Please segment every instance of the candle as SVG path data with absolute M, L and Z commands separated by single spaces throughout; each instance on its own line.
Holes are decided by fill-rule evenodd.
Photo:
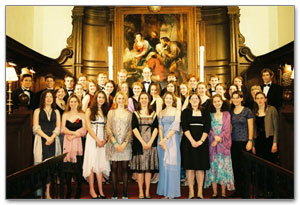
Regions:
M 113 80 L 113 55 L 112 48 L 110 45 L 108 48 L 108 69 L 109 73 L 108 71 L 109 80 Z
M 204 82 L 204 50 L 205 50 L 204 46 L 200 46 L 200 63 L 199 61 L 200 65 L 200 82 Z

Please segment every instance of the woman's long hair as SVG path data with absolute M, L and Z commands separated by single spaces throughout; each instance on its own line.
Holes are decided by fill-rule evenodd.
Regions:
M 46 90 L 42 92 L 40 99 L 40 109 L 43 109 L 45 106 L 45 101 L 47 93 L 50 93 L 52 95 L 53 99 L 53 101 L 51 105 L 51 108 L 54 109 L 56 108 L 56 99 L 54 94 L 52 90 Z
M 202 104 L 201 99 L 199 95 L 195 93 L 194 93 L 189 96 L 189 100 L 188 104 L 187 109 L 193 110 L 192 106 L 190 102 L 190 101 L 192 97 L 193 95 L 194 97 L 194 95 L 198 97 L 199 101 L 198 109 L 201 110 L 202 108 Z
M 258 94 L 259 95 L 260 94 L 264 96 L 265 99 L 267 99 L 266 95 L 262 92 L 259 92 L 255 94 L 255 96 L 254 103 L 255 101 L 253 108 L 253 112 L 256 114 L 258 114 L 258 105 L 255 100 Z M 268 106 L 268 104 L 266 100 L 265 105 L 264 112 L 266 113 Z
M 108 105 L 107 98 L 105 92 L 101 90 L 102 91 L 97 91 L 94 95 L 93 101 L 92 102 L 90 106 L 91 113 L 90 116 L 90 120 L 92 121 L 96 121 L 96 118 L 98 114 L 99 109 L 98 106 L 97 99 L 100 94 L 102 94 L 104 96 L 105 100 L 103 104 L 101 105 L 101 109 L 104 116 L 102 117 L 106 117 L 109 110 Z
M 70 102 L 72 98 L 75 98 L 76 99 L 78 103 L 77 110 L 79 113 L 83 113 L 82 108 L 81 101 L 79 99 L 76 95 L 72 94 L 68 99 L 65 111 L 65 113 L 71 110 L 70 106 Z
M 146 95 L 148 99 L 148 103 L 147 107 L 149 116 L 153 111 L 153 110 L 150 104 L 151 102 L 151 98 L 149 94 L 144 91 L 142 91 L 138 99 L 138 104 L 137 111 L 138 111 L 140 112 L 142 107 L 140 101 L 140 99 L 142 95 Z

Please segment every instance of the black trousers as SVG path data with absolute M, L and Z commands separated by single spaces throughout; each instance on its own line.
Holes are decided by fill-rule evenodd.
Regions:
M 243 156 L 242 150 L 246 150 L 246 145 L 248 141 L 232 141 L 231 152 L 232 161 L 232 165 L 233 169 L 235 186 L 236 192 L 244 198 L 248 198 L 250 197 L 247 191 L 248 188 L 246 184 L 246 177 L 250 176 L 250 170 L 247 170 L 244 157 Z

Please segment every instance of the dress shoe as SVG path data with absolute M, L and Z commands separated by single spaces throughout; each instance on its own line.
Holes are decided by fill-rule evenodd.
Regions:
M 100 194 L 96 196 L 100 199 L 106 199 L 108 198 L 104 195 L 105 196 L 101 196 Z
M 89 194 L 91 199 L 98 199 L 98 196 L 94 197 L 90 194 Z
M 211 198 L 213 199 L 217 199 L 218 197 L 217 193 L 216 195 L 212 195 Z

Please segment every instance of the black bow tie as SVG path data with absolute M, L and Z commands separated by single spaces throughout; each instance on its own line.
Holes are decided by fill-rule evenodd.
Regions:
M 31 91 L 28 89 L 23 89 L 23 91 Z
M 270 87 L 271 86 L 270 82 L 269 84 L 264 84 L 264 87 Z
M 73 90 L 67 90 L 67 92 L 73 92 Z
M 152 82 L 148 81 L 144 81 L 144 84 L 150 84 Z

